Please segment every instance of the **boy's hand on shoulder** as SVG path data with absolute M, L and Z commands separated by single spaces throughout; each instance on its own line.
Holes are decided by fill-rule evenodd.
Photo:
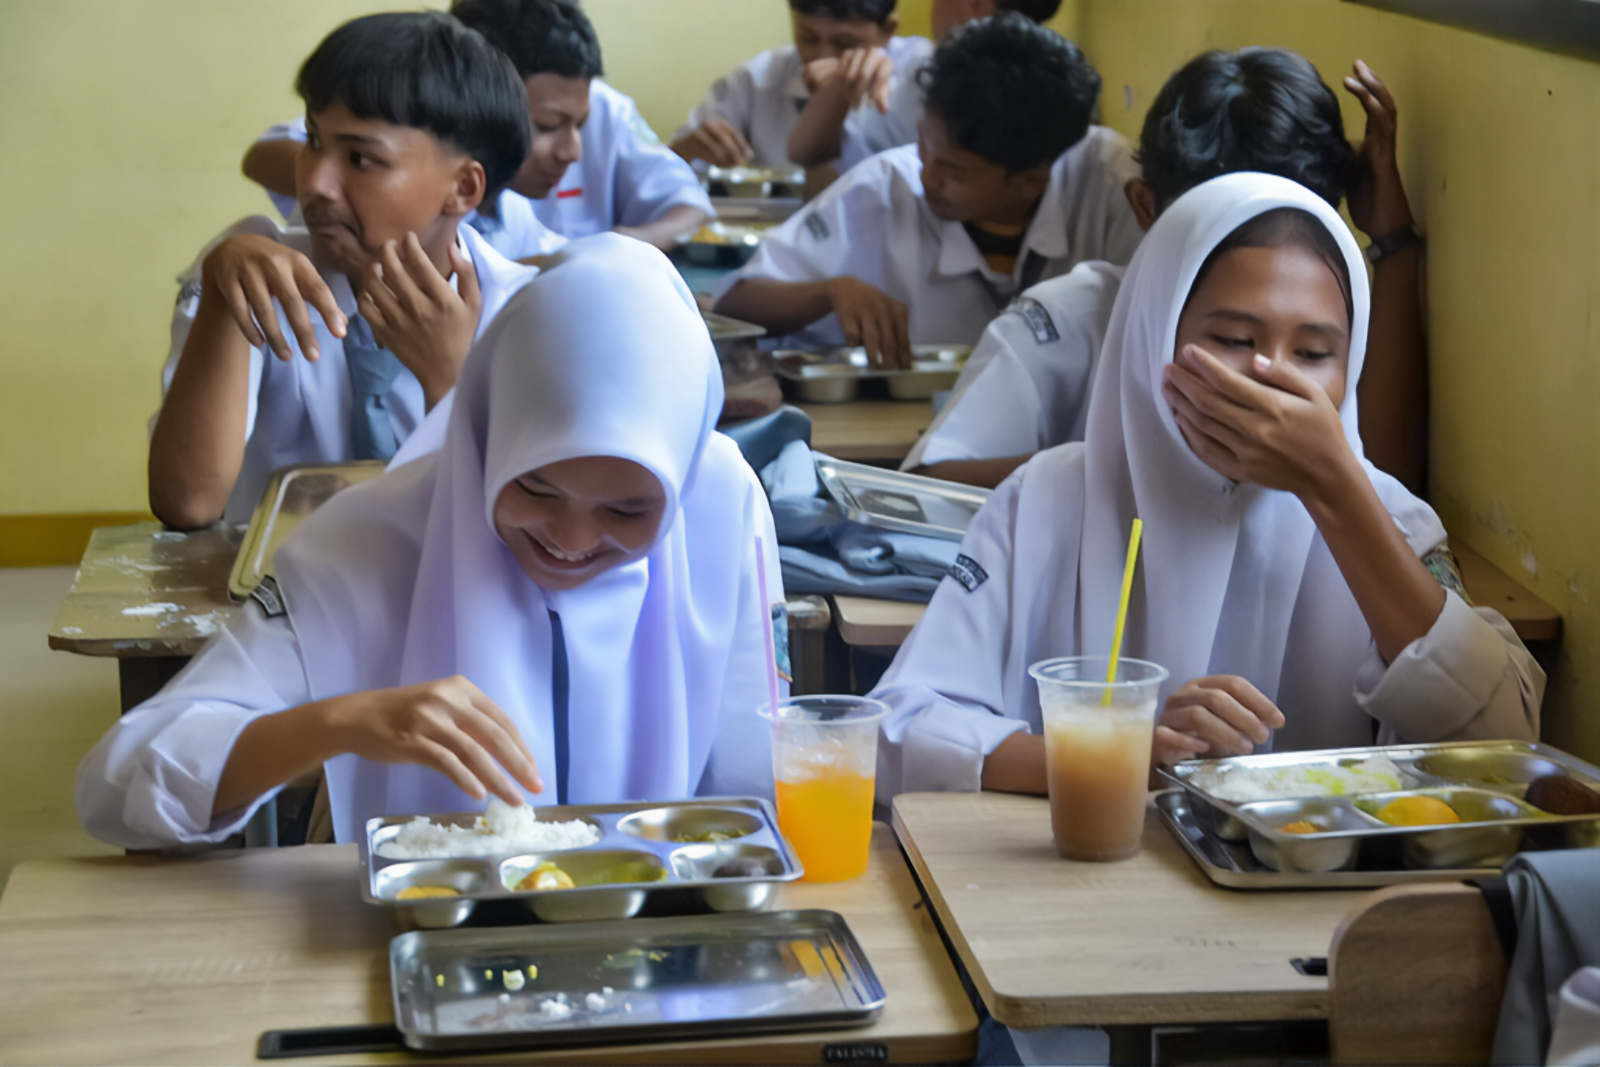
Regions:
M 687 161 L 702 159 L 713 165 L 726 168 L 741 165 L 752 157 L 753 149 L 740 131 L 722 117 L 712 117 L 691 132 L 672 144 L 670 148 Z
M 848 343 L 863 346 L 872 365 L 890 369 L 905 369 L 911 366 L 910 332 L 907 307 L 872 285 L 852 276 L 841 276 L 827 281 L 827 292 L 831 308 Z
M 490 792 L 514 806 L 524 802 L 523 791 L 542 793 L 542 784 L 531 754 L 511 719 L 467 678 L 459 675 L 417 685 L 361 692 L 323 702 L 324 723 L 335 748 L 375 762 L 416 764 L 437 770 L 468 795 L 481 800 Z
M 1286 721 L 1282 712 L 1248 680 L 1234 675 L 1206 676 L 1189 682 L 1169 697 L 1156 729 L 1153 744 L 1153 761 L 1161 766 L 1202 755 L 1218 757 L 1249 754 L 1255 746 L 1269 741 L 1271 730 L 1281 728 Z
M 346 321 L 325 281 L 307 256 L 266 236 L 239 233 L 224 240 L 207 255 L 202 265 L 202 303 L 220 302 L 251 346 L 268 348 L 286 363 L 295 353 L 280 329 L 277 310 L 280 305 L 305 358 L 316 361 L 321 353 L 306 304 L 316 307 L 333 335 L 343 338 Z
M 1397 108 L 1390 90 L 1362 60 L 1356 60 L 1352 74 L 1344 79 L 1344 88 L 1360 101 L 1367 115 L 1365 135 L 1359 149 L 1361 170 L 1346 196 L 1351 219 L 1367 236 L 1377 239 L 1413 225 L 1413 219 L 1397 164 Z
M 403 242 L 390 240 L 364 271 L 359 306 L 379 345 L 391 351 L 417 378 L 423 387 L 427 409 L 431 410 L 454 385 L 476 334 L 482 307 L 481 291 L 472 260 L 452 242 L 448 253 L 457 284 L 454 289 L 427 256 L 415 234 L 408 234 Z

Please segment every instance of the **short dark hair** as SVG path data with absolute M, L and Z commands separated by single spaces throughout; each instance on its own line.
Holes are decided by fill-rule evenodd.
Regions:
M 1022 14 L 1037 23 L 1044 23 L 1055 16 L 1061 5 L 1061 0 L 996 0 L 996 10 L 1000 12 L 1012 11 Z
M 863 21 L 882 24 L 895 12 L 897 0 L 789 0 L 790 10 L 803 15 L 813 15 L 843 21 Z
M 1006 13 L 966 24 L 943 42 L 918 77 L 926 95 L 926 107 L 943 121 L 953 142 L 962 149 L 1015 172 L 1052 162 L 1086 135 L 1102 80 L 1074 43 L 1016 13 Z
M 1333 273 L 1340 287 L 1349 321 L 1353 322 L 1354 311 L 1349 266 L 1339 243 L 1322 222 L 1313 215 L 1299 208 L 1278 208 L 1257 215 L 1234 230 L 1215 247 L 1201 266 L 1185 300 L 1185 306 L 1222 256 L 1235 249 L 1248 247 L 1257 248 L 1300 247 L 1322 259 Z
M 325 38 L 301 66 L 294 86 L 310 113 L 322 112 L 337 102 L 359 117 L 420 129 L 470 156 L 484 167 L 487 186 L 480 210 L 493 215 L 497 194 L 515 175 L 531 150 L 531 131 L 526 92 L 509 61 L 478 34 L 441 12 L 375 14 L 348 21 Z
M 570 0 L 459 0 L 450 12 L 464 24 L 482 34 L 489 42 L 508 56 L 523 79 L 549 72 L 565 78 L 591 79 L 603 75 L 602 52 L 595 30 L 578 5 Z
M 1155 99 L 1144 121 L 1138 153 L 1143 177 L 1163 208 L 1189 189 L 1215 176 L 1238 171 L 1256 171 L 1278 175 L 1300 183 L 1337 208 L 1358 171 L 1358 157 L 1345 137 L 1338 99 L 1310 62 L 1294 52 L 1272 48 L 1246 48 L 1235 52 L 1209 51 L 1193 59 L 1170 78 Z

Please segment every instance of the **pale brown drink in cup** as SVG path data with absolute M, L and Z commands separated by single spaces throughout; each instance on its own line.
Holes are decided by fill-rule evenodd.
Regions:
M 1047 760 L 1047 773 L 1054 841 L 1058 854 L 1070 860 L 1105 862 L 1130 858 L 1140 851 L 1144 826 L 1153 733 L 1160 690 L 1168 671 L 1144 660 L 1120 659 L 1113 682 L 1106 683 L 1108 660 L 1104 657 L 1065 657 L 1037 663 L 1029 668 L 1039 687 Z

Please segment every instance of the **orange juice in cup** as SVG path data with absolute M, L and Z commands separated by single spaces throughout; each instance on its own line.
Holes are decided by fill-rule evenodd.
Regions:
M 761 713 L 773 722 L 773 756 L 779 829 L 793 847 L 805 869 L 803 880 L 817 882 L 842 881 L 860 876 L 867 869 L 871 838 L 878 724 L 889 709 L 881 702 L 853 696 L 804 696 L 781 702 L 775 712 L 765 706 Z

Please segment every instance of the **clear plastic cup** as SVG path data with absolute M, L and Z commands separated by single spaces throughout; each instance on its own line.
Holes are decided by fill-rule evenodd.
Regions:
M 1065 657 L 1038 662 L 1028 669 L 1038 684 L 1046 744 L 1048 784 L 1054 841 L 1058 854 L 1066 859 L 1101 862 L 1129 859 L 1140 851 L 1144 827 L 1153 734 L 1160 689 L 1169 672 L 1154 663 L 1120 658 L 1114 680 L 1107 684 L 1108 657 Z
M 804 881 L 831 882 L 855 878 L 866 872 L 870 848 L 878 729 L 889 708 L 881 702 L 861 697 L 841 695 L 800 696 L 780 703 L 775 714 L 768 704 L 760 712 L 773 723 L 772 751 L 779 827 L 805 867 Z

